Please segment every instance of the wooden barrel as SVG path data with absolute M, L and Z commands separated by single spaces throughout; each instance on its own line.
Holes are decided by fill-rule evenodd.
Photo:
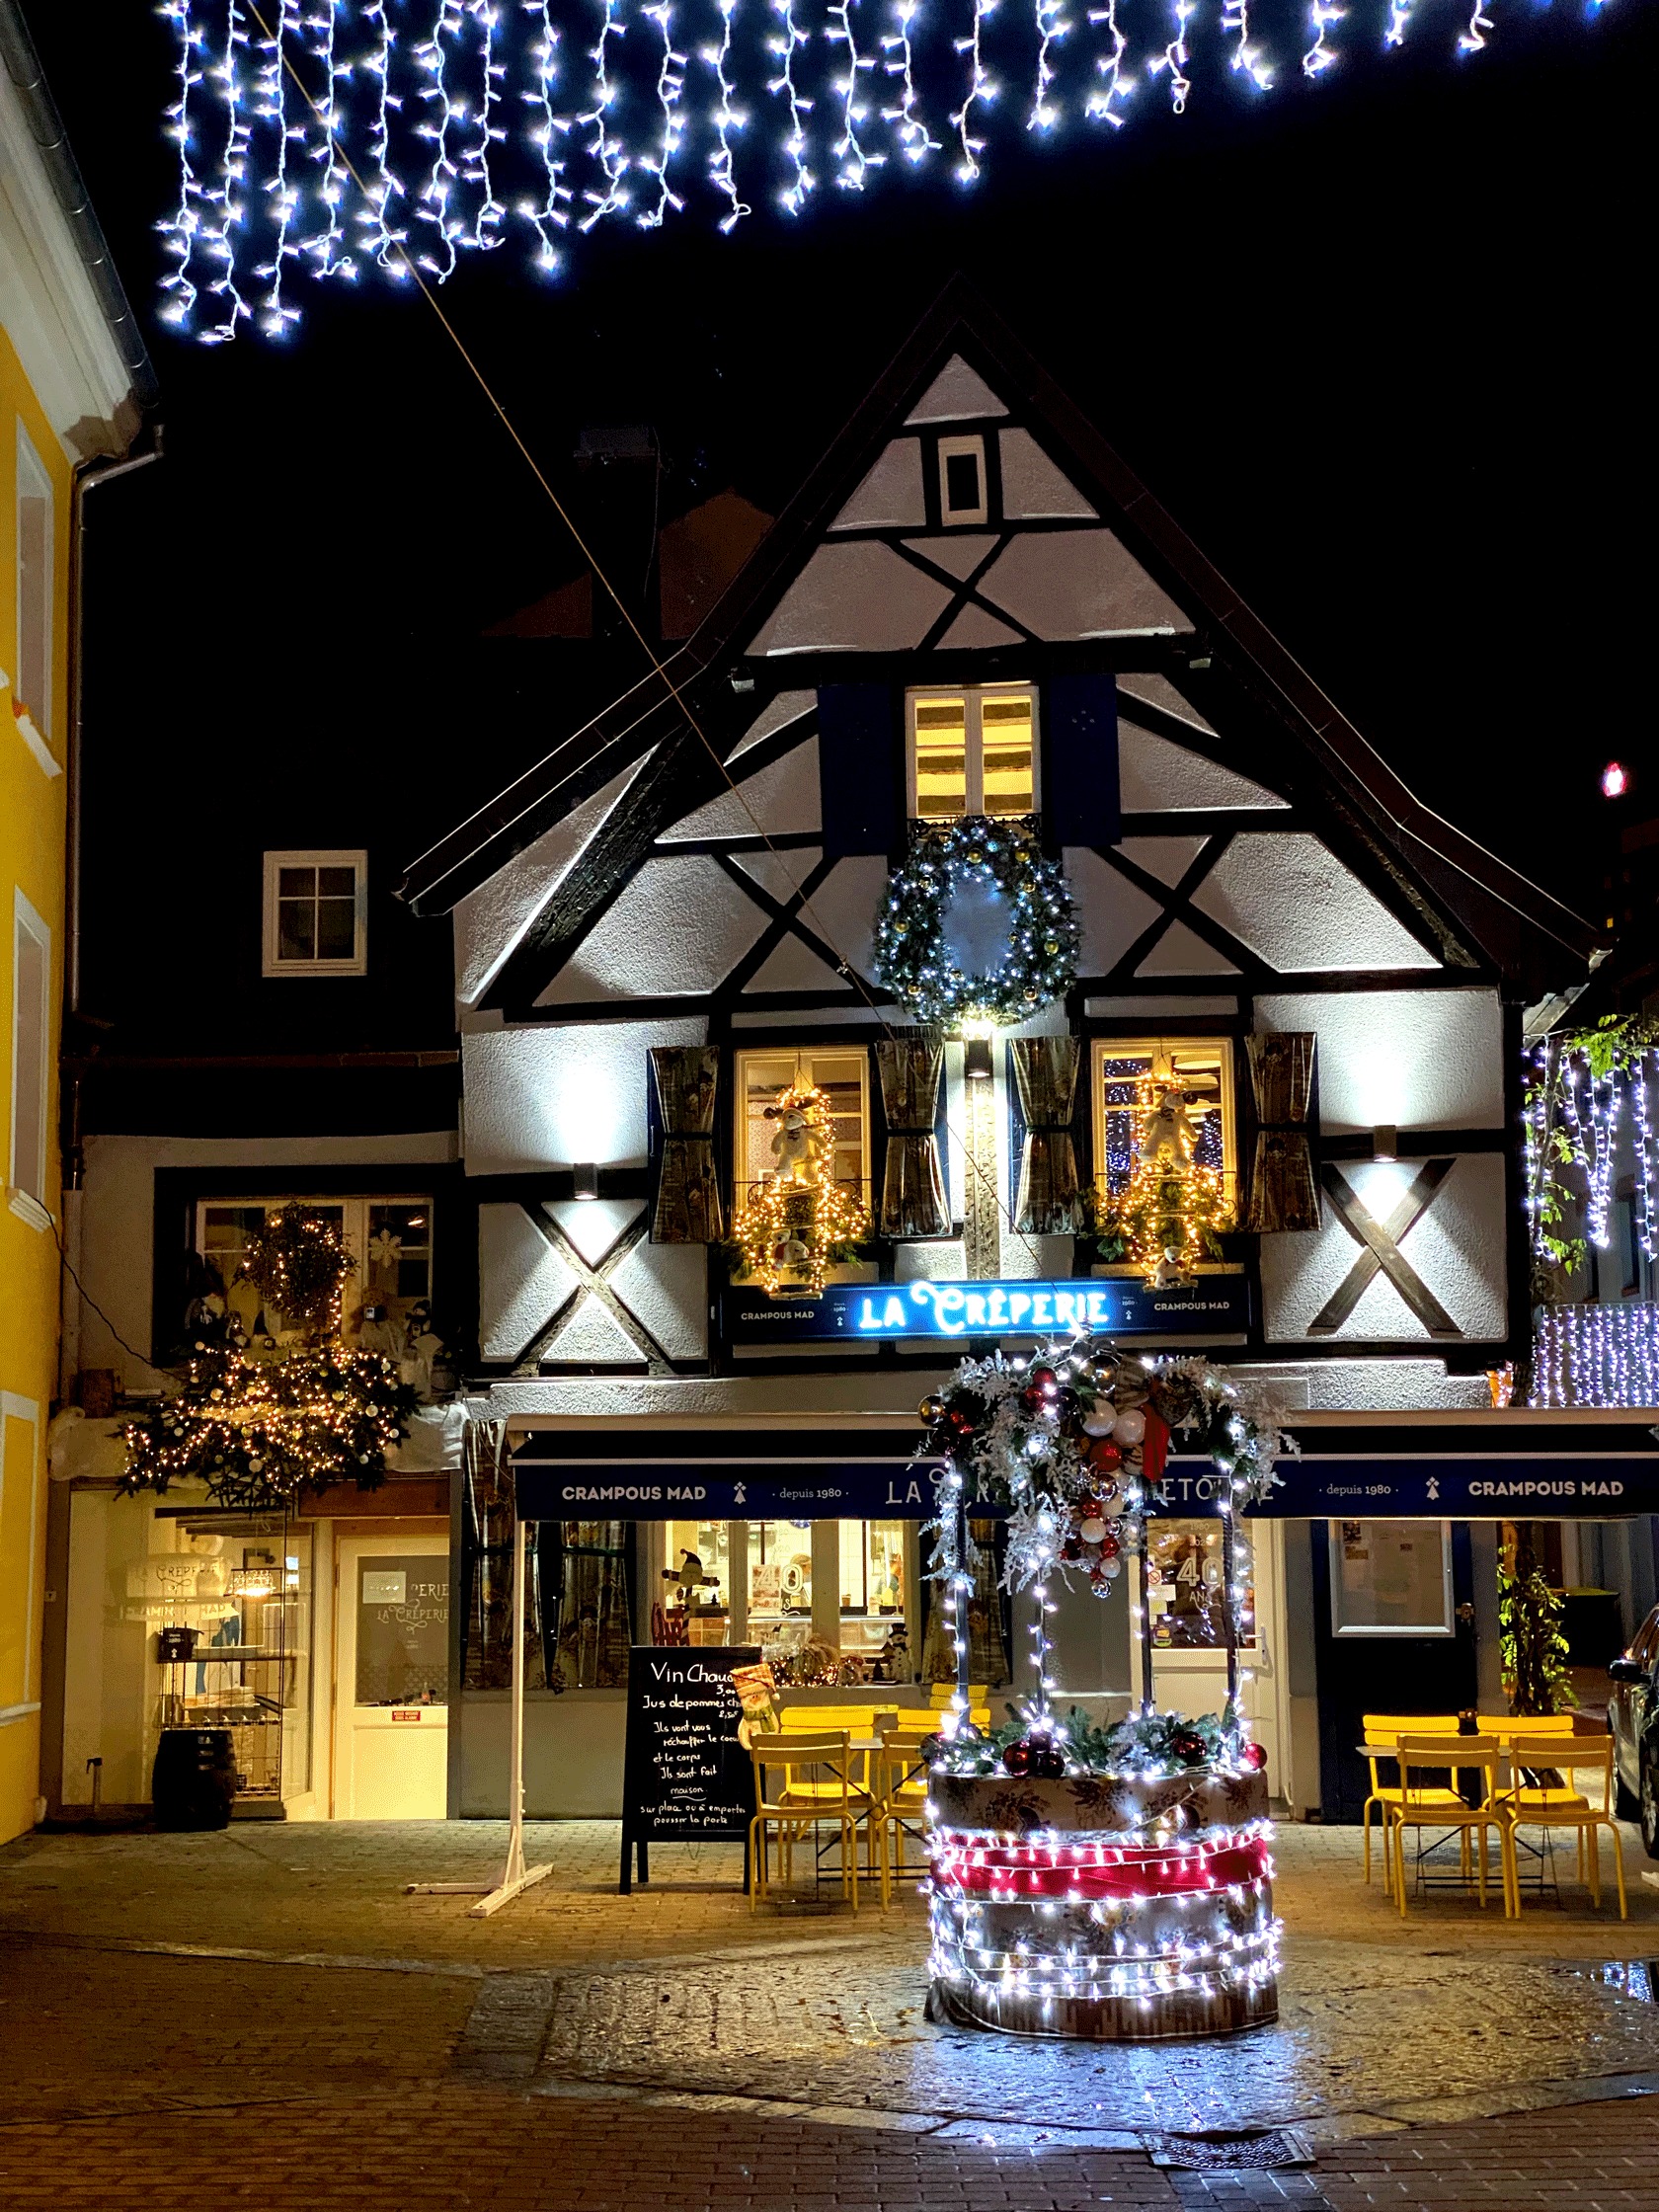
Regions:
M 928 1800 L 934 2015 L 1006 2032 L 1101 2040 L 1152 2040 L 1232 2033 L 1276 2019 L 1279 1924 L 1273 1916 L 1266 1780 L 1262 1774 L 1201 1768 L 1166 1777 L 1089 1776 L 1054 1780 L 934 1775 Z

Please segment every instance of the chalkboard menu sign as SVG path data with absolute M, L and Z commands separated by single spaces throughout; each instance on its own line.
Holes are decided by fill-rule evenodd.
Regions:
M 640 1882 L 649 1881 L 648 1843 L 746 1840 L 754 1809 L 751 1762 L 737 1733 L 743 1712 L 733 1671 L 759 1662 L 757 1648 L 640 1646 L 631 1648 L 628 1686 L 620 1892 L 629 1895 L 636 1848 Z

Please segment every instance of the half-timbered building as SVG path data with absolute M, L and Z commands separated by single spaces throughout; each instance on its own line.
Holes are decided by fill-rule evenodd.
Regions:
M 457 1518 L 460 1729 L 452 1730 L 451 1810 L 500 1809 L 504 1729 L 501 1452 L 528 1439 L 570 1485 L 539 1536 L 540 1649 L 526 1752 L 532 1808 L 614 1810 L 626 1642 L 658 1631 L 836 1653 L 897 1684 L 940 1672 L 915 1518 L 877 1485 L 812 1512 L 812 1468 L 891 1461 L 928 1384 L 962 1353 L 1028 1344 L 1082 1317 L 1151 1349 L 1200 1349 L 1270 1379 L 1284 1403 L 1317 1416 L 1472 1419 L 1528 1325 L 1517 1091 L 1524 1007 L 1583 978 L 1597 934 L 1410 793 L 1005 328 L 954 288 L 915 333 L 692 638 L 413 865 L 404 892 L 416 912 L 452 917 L 464 1089 L 462 1159 L 478 1222 L 478 1362 L 470 1476 Z M 908 854 L 956 819 L 1029 829 L 1069 887 L 1078 950 L 1064 990 L 1003 1024 L 926 1025 L 884 983 L 877 943 Z M 1306 1519 L 1255 1532 L 1256 1723 L 1292 1803 L 1320 1801 L 1315 1705 L 1341 1613 L 1454 1639 L 1472 1603 L 1468 1526 L 1423 1520 L 1378 1547 Z M 739 1273 L 731 1232 L 775 1165 L 776 1102 L 795 1085 L 829 1100 L 834 1182 L 869 1208 L 870 1231 L 813 1298 Z M 1230 1223 L 1207 1258 L 1156 1283 L 1098 1232 L 1146 1136 L 1133 1106 L 1148 1073 L 1174 1079 Z M 1203 1710 L 1216 1662 L 1203 1522 L 1161 1528 L 1147 1576 L 1163 1689 Z M 1067 1599 L 1058 1637 L 1066 1689 L 1128 1689 L 1123 1583 L 1109 1603 Z M 1018 1678 L 1020 1642 L 988 1574 L 973 1631 L 976 1681 Z M 968 965 L 1007 920 L 965 892 L 944 915 L 951 954 Z M 1449 1645 L 1422 1644 L 1423 1665 L 1445 1678 Z

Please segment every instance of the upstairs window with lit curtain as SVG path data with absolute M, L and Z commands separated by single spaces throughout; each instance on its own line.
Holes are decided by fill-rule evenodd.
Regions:
M 366 855 L 360 851 L 268 852 L 265 856 L 264 973 L 268 976 L 318 975 L 360 976 L 365 973 Z
M 1166 1072 L 1179 1082 L 1194 1163 L 1220 1172 L 1227 1208 L 1235 1209 L 1237 1180 L 1236 1128 L 1231 1042 L 1226 1039 L 1096 1039 L 1095 1043 L 1093 1098 L 1095 1180 L 1100 1196 L 1114 1200 L 1125 1192 L 1138 1165 L 1146 1123 L 1137 1108 L 1144 1103 L 1146 1078 Z
M 920 821 L 960 819 L 965 816 L 1018 817 L 1032 815 L 1037 805 L 1035 691 L 1029 686 L 997 685 L 935 691 L 913 691 L 908 694 L 909 815 Z
M 42 739 L 52 737 L 52 684 L 54 523 L 51 482 L 38 453 L 20 422 L 17 429 L 16 481 L 17 606 L 16 610 L 17 666 L 12 685 L 14 705 L 27 712 Z
M 737 1211 L 759 1183 L 777 1172 L 779 1123 L 766 1112 L 790 1086 L 811 1084 L 829 1098 L 831 1136 L 829 1164 L 830 1179 L 867 1203 L 869 1195 L 869 1063 L 862 1049 L 750 1050 L 737 1055 L 735 1171 Z

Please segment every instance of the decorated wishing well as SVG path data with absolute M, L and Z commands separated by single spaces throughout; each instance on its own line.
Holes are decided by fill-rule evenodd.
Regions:
M 934 2016 L 1004 2031 L 1107 2040 L 1146 2040 L 1231 2032 L 1276 2018 L 1279 1924 L 1273 1915 L 1266 1761 L 1240 1717 L 1234 1512 L 1271 1488 L 1281 1441 L 1275 1412 L 1204 1360 L 1141 1361 L 1104 1342 L 1082 1341 L 1021 1359 L 966 1361 L 948 1391 L 922 1403 L 938 1495 L 936 1573 L 960 1670 L 967 1657 L 957 1610 L 972 1587 L 969 1514 L 990 1508 L 1007 1514 L 1006 1587 L 1031 1592 L 1037 1689 L 1003 1727 L 986 1734 L 971 1725 L 961 1687 L 938 1741 L 928 1798 Z M 1103 1598 L 1142 1545 L 1173 1437 L 1189 1452 L 1206 1453 L 1230 1487 L 1222 1511 L 1228 1690 L 1224 1713 L 1193 1717 L 1155 1711 L 1146 1609 L 1140 1607 L 1140 1707 L 1105 1727 L 1077 1708 L 1061 1717 L 1049 1669 L 1053 1577 L 1082 1578 Z

